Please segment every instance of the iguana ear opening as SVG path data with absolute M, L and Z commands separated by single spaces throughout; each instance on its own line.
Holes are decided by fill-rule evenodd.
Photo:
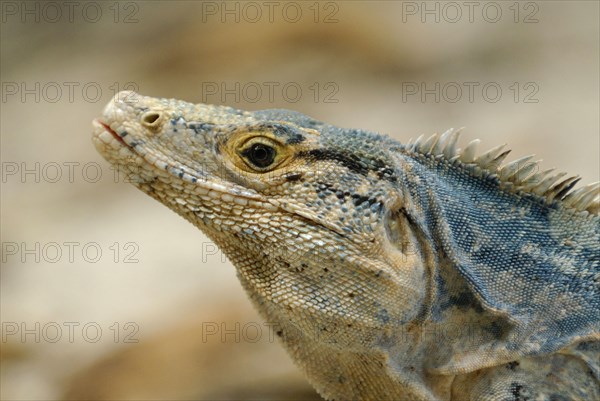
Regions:
M 419 232 L 421 231 L 416 222 L 416 218 L 411 215 L 409 210 L 404 207 L 404 200 L 401 199 L 401 195 L 395 193 L 386 200 L 384 206 L 383 226 L 387 239 L 391 245 L 404 254 L 414 254 L 418 249 L 417 241 L 420 236 Z
M 390 243 L 404 253 L 408 250 L 406 249 L 411 246 L 410 241 L 411 234 L 410 233 L 410 220 L 403 209 L 397 208 L 396 209 L 387 211 L 384 220 L 384 224 L 385 232 Z

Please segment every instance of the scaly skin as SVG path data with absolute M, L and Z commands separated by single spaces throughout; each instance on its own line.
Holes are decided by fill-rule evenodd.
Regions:
M 475 158 L 473 142 L 463 150 L 456 150 L 457 131 L 404 145 L 384 136 L 358 130 L 337 128 L 287 110 L 247 112 L 229 108 L 146 97 L 123 91 L 107 106 L 101 119 L 94 122 L 93 140 L 99 152 L 142 190 L 196 225 L 223 250 L 236 267 L 240 281 L 264 318 L 279 325 L 277 332 L 291 356 L 323 398 L 341 400 L 599 400 L 600 318 L 600 224 L 596 184 L 572 192 L 576 178 L 556 182 L 559 177 L 535 172 L 535 165 L 524 161 L 498 168 L 507 153 L 497 149 Z

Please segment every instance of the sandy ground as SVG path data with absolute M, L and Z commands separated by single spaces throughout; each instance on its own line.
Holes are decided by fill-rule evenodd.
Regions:
M 445 3 L 429 2 L 433 14 L 424 13 L 422 2 L 379 2 L 279 3 L 270 17 L 265 3 L 176 2 L 79 3 L 70 16 L 65 5 L 59 5 L 59 13 L 41 3 L 28 3 L 34 14 L 26 12 L 20 2 L 2 2 L 1 61 L 2 97 L 0 119 L 2 170 L 1 215 L 2 255 L 1 280 L 1 398 L 6 400 L 99 399 L 318 399 L 248 302 L 237 281 L 234 268 L 198 230 L 134 188 L 118 181 L 90 143 L 91 121 L 118 89 L 135 89 L 144 94 L 228 105 L 242 109 L 291 108 L 337 125 L 384 132 L 399 140 L 466 125 L 465 138 L 480 138 L 485 148 L 509 142 L 514 158 L 533 153 L 544 159 L 542 166 L 580 174 L 584 185 L 599 180 L 599 6 L 597 2 L 524 2 L 515 8 L 512 2 L 478 3 L 472 13 L 459 1 L 460 16 Z

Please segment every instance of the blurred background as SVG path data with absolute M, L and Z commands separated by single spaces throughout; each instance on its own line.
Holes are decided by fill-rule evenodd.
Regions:
M 542 166 L 583 175 L 582 185 L 599 180 L 599 3 L 587 1 L 517 2 L 371 2 L 236 2 L 150 1 L 128 2 L 2 2 L 1 46 L 2 95 L 0 121 L 2 172 L 1 211 L 2 259 L 0 283 L 2 325 L 0 395 L 3 400 L 95 399 L 134 400 L 314 400 L 319 399 L 274 339 L 270 327 L 257 316 L 236 279 L 234 267 L 201 232 L 157 202 L 118 179 L 90 142 L 91 121 L 117 91 L 130 88 L 146 95 L 228 105 L 241 109 L 290 108 L 334 124 L 386 133 L 401 141 L 453 127 L 467 126 L 463 140 L 481 138 L 483 149 L 507 142 L 513 150 L 512 159 L 533 153 L 544 159 Z

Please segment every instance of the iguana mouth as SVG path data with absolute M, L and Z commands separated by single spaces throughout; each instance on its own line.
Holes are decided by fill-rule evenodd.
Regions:
M 109 125 L 97 119 L 94 122 L 101 125 L 104 129 L 112 135 L 117 141 L 131 149 L 133 148 L 125 142 L 122 137 L 115 132 Z

